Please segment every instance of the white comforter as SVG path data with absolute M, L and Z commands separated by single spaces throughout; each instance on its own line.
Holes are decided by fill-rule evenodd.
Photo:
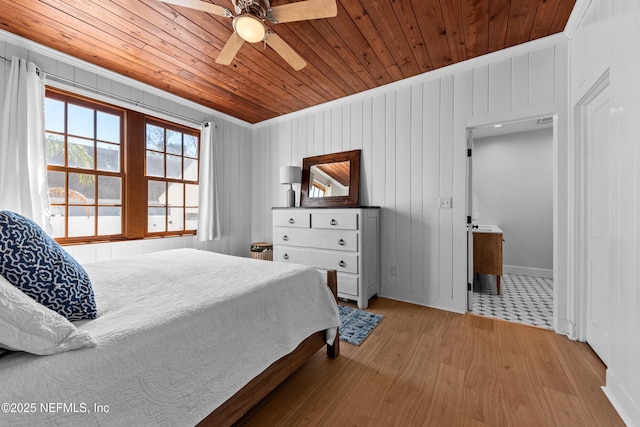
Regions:
M 13 407 L 30 413 L 12 413 L 0 412 L 0 425 L 154 425 L 187 426 L 194 425 L 277 359 L 290 352 L 305 338 L 315 332 L 339 326 L 339 317 L 335 302 L 319 272 L 302 266 L 227 256 L 204 251 L 182 249 L 86 265 L 94 286 L 99 313 L 98 319 L 74 323 L 94 336 L 98 346 L 50 356 L 35 356 L 19 353 L 0 358 L 0 402 L 20 404 Z

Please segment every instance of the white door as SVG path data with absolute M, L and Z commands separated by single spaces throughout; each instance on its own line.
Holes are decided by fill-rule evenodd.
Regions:
M 611 290 L 610 281 L 610 154 L 609 135 L 610 113 L 609 90 L 606 86 L 586 107 L 586 114 L 587 170 L 587 230 L 587 321 L 586 340 L 606 365 L 608 360 L 610 317 L 609 303 Z

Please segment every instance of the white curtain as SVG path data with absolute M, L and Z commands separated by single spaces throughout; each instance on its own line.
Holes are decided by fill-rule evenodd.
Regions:
M 0 127 L 0 210 L 10 210 L 21 214 L 33 220 L 50 233 L 51 232 L 45 149 L 44 124 L 44 106 L 45 92 L 44 81 L 38 74 L 37 67 L 31 62 L 13 57 L 8 78 Z
M 211 122 L 202 123 L 201 130 L 200 153 L 199 205 L 199 210 L 197 234 L 198 241 L 217 240 L 221 237 L 219 210 L 218 193 L 218 174 L 217 161 L 219 150 L 215 129 L 215 124 Z

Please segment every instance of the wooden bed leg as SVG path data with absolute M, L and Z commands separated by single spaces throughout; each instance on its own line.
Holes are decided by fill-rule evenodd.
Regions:
M 337 270 L 327 270 L 327 283 L 335 299 L 337 304 L 338 300 L 337 293 Z M 339 356 L 340 350 L 339 327 L 333 345 L 327 345 L 327 355 L 332 358 L 336 358 Z

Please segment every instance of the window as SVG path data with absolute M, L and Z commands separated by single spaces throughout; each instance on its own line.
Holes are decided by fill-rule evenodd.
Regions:
M 52 211 L 53 235 L 59 242 L 66 243 L 128 239 L 167 235 L 195 234 L 198 213 L 199 145 L 199 132 L 176 124 L 161 121 L 136 112 L 78 97 L 47 88 L 45 104 L 45 122 L 49 193 Z
M 314 198 L 320 197 L 324 197 L 325 192 L 326 188 L 323 184 L 318 182 L 319 181 L 314 180 L 312 184 L 312 188 L 310 189 L 310 193 L 309 197 Z
M 52 212 L 53 236 L 59 238 L 93 237 L 100 236 L 122 236 L 123 224 L 123 185 L 122 160 L 123 111 L 75 100 L 72 104 L 62 97 L 48 94 L 45 103 L 46 148 L 49 190 Z
M 145 164 L 148 194 L 147 201 L 147 233 L 178 232 L 188 230 L 195 230 L 197 226 L 198 204 L 198 152 L 198 137 L 195 132 L 190 132 L 149 118 L 146 123 L 146 130 L 145 135 L 146 143 Z

